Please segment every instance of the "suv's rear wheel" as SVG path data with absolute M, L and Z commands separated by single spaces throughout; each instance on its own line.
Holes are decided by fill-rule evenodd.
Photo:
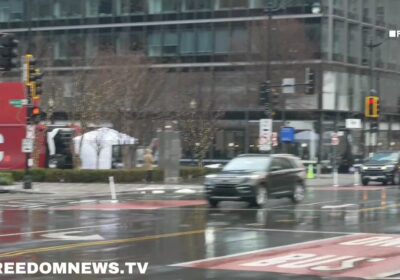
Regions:
M 367 186 L 369 182 L 369 180 L 367 179 L 362 178 L 362 184 L 363 186 Z
M 400 185 L 400 172 L 397 171 L 393 176 L 392 183 L 394 185 Z
M 251 199 L 250 204 L 250 206 L 255 207 L 261 207 L 261 208 L 265 207 L 268 199 L 268 194 L 267 190 L 264 185 L 259 185 L 256 191 L 255 197 Z
M 299 203 L 304 200 L 305 196 L 305 188 L 303 184 L 299 182 L 295 185 L 293 192 L 293 196 L 292 194 L 291 198 L 294 203 Z

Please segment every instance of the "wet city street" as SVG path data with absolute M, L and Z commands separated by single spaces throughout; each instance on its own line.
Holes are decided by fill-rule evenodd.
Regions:
M 133 275 L 121 270 L 117 275 L 104 275 L 70 276 L 70 279 L 278 279 L 348 279 L 352 278 L 377 279 L 400 279 L 400 191 L 398 186 L 384 186 L 377 184 L 363 187 L 310 187 L 305 202 L 294 206 L 289 199 L 270 200 L 266 209 L 248 208 L 246 203 L 223 202 L 219 208 L 208 208 L 201 188 L 181 193 L 168 193 L 160 191 L 126 193 L 119 195 L 117 203 L 112 203 L 108 197 L 95 196 L 89 197 L 64 197 L 60 195 L 18 194 L 0 194 L 0 262 L 117 262 L 122 264 L 128 262 L 148 263 L 147 272 L 141 275 L 138 269 L 133 269 Z M 54 279 L 52 275 L 31 275 L 32 279 Z M 25 279 L 25 276 L 11 276 L 6 279 Z

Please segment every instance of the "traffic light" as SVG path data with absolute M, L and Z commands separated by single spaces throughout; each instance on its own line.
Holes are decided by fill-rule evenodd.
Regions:
M 265 105 L 269 103 L 269 97 L 271 89 L 269 80 L 266 82 L 261 83 L 260 88 L 260 93 L 259 91 L 260 97 L 259 99 L 260 105 Z
M 1 33 L 0 36 L 0 67 L 4 71 L 8 71 L 16 67 L 18 62 L 17 60 L 18 52 L 17 47 L 18 49 L 18 42 L 15 38 L 13 34 L 7 33 Z
M 306 81 L 305 80 L 306 87 L 306 89 L 305 93 L 310 95 L 315 93 L 315 73 L 313 69 L 307 67 L 306 69 L 305 75 Z
M 36 124 L 40 122 L 42 118 L 42 112 L 40 108 L 40 107 L 35 105 L 35 106 L 28 108 L 28 114 L 30 121 L 32 124 Z
M 31 75 L 30 90 L 31 88 L 31 95 L 33 99 L 40 99 L 40 95 L 42 94 L 42 82 L 43 72 L 42 74 L 39 68 L 35 69 L 35 73 Z
M 23 71 L 24 71 L 23 75 L 24 77 L 23 79 L 27 86 L 29 87 L 31 82 L 35 80 L 36 71 L 35 67 L 36 63 L 36 61 L 32 54 L 26 54 L 24 58 L 24 67 Z
M 365 100 L 365 117 L 374 118 L 379 118 L 380 110 L 380 98 L 376 96 L 367 96 Z

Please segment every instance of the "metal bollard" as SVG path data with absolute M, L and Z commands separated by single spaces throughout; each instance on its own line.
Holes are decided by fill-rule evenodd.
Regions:
M 111 195 L 111 202 L 114 203 L 118 203 L 117 197 L 116 194 L 114 179 L 113 175 L 112 177 L 111 175 L 109 178 L 109 183 Z
M 336 167 L 333 172 L 333 186 L 335 187 L 339 187 L 338 176 L 338 170 Z
M 360 174 L 357 167 L 356 169 L 355 167 L 354 176 L 354 186 L 359 186 L 360 184 Z

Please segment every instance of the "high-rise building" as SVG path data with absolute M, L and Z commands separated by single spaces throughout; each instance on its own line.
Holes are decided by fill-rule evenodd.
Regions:
M 341 155 L 365 153 L 370 145 L 369 122 L 363 122 L 363 130 L 345 130 L 345 119 L 350 118 L 363 118 L 364 98 L 369 95 L 381 96 L 381 113 L 379 135 L 374 145 L 383 148 L 400 148 L 400 55 L 400 39 L 389 38 L 389 30 L 400 29 L 400 1 L 396 0 L 158 0 L 0 0 L 0 28 L 5 32 L 13 32 L 18 35 L 23 49 L 35 52 L 43 51 L 43 45 L 49 46 L 47 58 L 52 60 L 52 70 L 66 77 L 70 71 L 78 71 L 85 62 L 102 50 L 110 50 L 120 56 L 142 51 L 157 64 L 196 76 L 191 94 L 198 97 L 207 92 L 219 97 L 226 113 L 220 124 L 223 129 L 218 134 L 209 157 L 226 158 L 241 152 L 249 152 L 256 150 L 258 135 L 258 120 L 264 117 L 264 106 L 259 105 L 259 85 L 269 79 L 276 87 L 272 88 L 282 96 L 280 105 L 275 108 L 275 131 L 284 125 L 294 127 L 299 131 L 312 131 L 299 137 L 297 146 L 287 145 L 286 149 L 313 160 L 320 153 L 322 159 L 331 158 L 331 150 L 321 140 L 318 145 L 313 139 L 324 138 L 329 141 L 329 132 L 340 130 L 344 133 L 347 145 L 341 146 Z M 311 69 L 315 74 L 315 91 L 307 92 L 306 73 Z M 65 100 L 71 99 L 70 86 L 65 84 Z M 294 87 L 278 87 L 282 82 L 300 84 Z

